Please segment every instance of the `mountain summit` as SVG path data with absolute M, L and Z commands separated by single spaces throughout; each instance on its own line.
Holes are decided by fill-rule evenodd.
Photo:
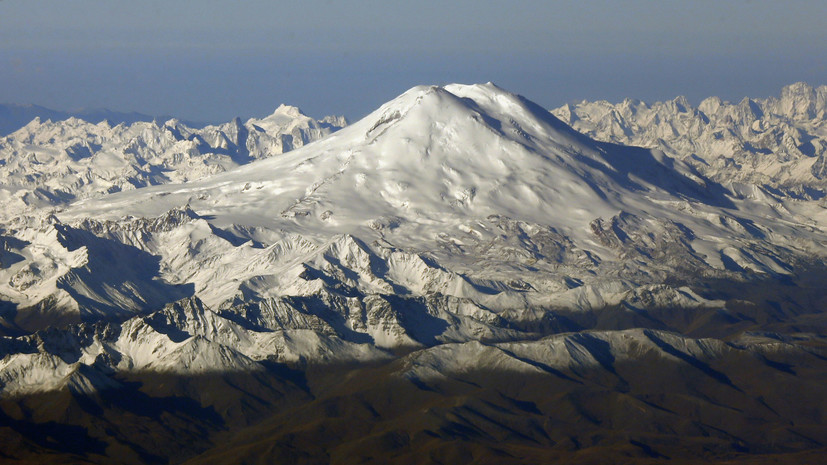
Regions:
M 523 221 L 552 224 L 578 236 L 594 218 L 638 209 L 630 200 L 641 193 L 664 200 L 692 199 L 717 204 L 727 202 L 689 167 L 657 152 L 598 143 L 581 136 L 534 103 L 489 84 L 477 85 L 420 86 L 409 90 L 351 126 L 312 146 L 186 186 L 153 188 L 85 203 L 62 214 L 62 218 L 89 216 L 115 219 L 121 215 L 156 216 L 167 210 L 187 204 L 201 214 L 212 216 L 216 224 L 253 224 L 274 229 L 288 228 L 312 235 L 369 233 L 365 227 L 389 221 L 402 230 L 427 226 L 430 236 L 472 219 L 504 214 Z M 412 231 L 409 240 L 431 240 Z

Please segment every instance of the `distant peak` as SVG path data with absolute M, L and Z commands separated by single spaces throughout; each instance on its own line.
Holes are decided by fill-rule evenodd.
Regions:
M 813 92 L 814 88 L 806 82 L 800 81 L 799 82 L 793 83 L 783 87 L 782 90 L 782 95 L 786 93 L 793 93 L 798 94 L 805 93 L 809 93 Z
M 30 127 L 32 128 L 40 126 L 43 122 L 40 116 L 35 116 L 25 127 L 29 128 Z
M 686 97 L 681 95 L 681 96 L 674 97 L 673 102 L 685 111 L 687 111 L 690 107 L 690 105 L 687 98 Z
M 273 114 L 286 115 L 297 117 L 303 115 L 303 113 L 299 107 L 284 104 L 280 104 L 274 112 Z

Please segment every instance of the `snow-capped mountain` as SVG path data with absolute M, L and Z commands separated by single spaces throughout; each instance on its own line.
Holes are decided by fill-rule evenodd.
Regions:
M 827 214 L 816 195 L 786 195 L 757 174 L 759 161 L 741 164 L 745 173 L 734 178 L 700 168 L 691 156 L 669 156 L 678 146 L 650 149 L 596 141 L 578 132 L 535 103 L 490 84 L 414 87 L 351 126 L 335 118 L 316 123 L 287 106 L 266 118 L 194 130 L 175 122 L 114 127 L 71 120 L 56 124 L 35 122 L 2 141 L 6 150 L 32 152 L 0 167 L 9 173 L 6 201 L 10 211 L 0 232 L 0 328 L 0 393 L 7 398 L 36 399 L 45 392 L 69 392 L 85 412 L 131 408 L 104 393 L 133 389 L 136 382 L 175 398 L 196 399 L 205 430 L 218 431 L 215 414 L 227 421 L 256 403 L 272 409 L 296 390 L 323 403 L 319 413 L 303 398 L 295 416 L 328 425 L 342 399 L 361 399 L 350 411 L 393 417 L 415 437 L 424 427 L 397 418 L 399 403 L 374 392 L 375 384 L 411 393 L 410 398 L 476 389 L 511 393 L 496 379 L 513 376 L 566 390 L 580 385 L 632 399 L 628 413 L 639 411 L 657 426 L 664 411 L 677 417 L 718 410 L 722 404 L 781 425 L 812 419 L 813 411 L 776 409 L 784 399 L 749 376 L 755 372 L 786 385 L 823 391 L 815 379 L 826 358 L 822 309 Z M 256 453 L 255 435 L 311 434 L 313 444 L 330 439 L 327 425 L 314 437 L 303 424 L 285 433 L 283 417 L 276 427 L 228 442 L 226 454 L 278 455 L 279 447 Z M 701 421 L 684 432 L 704 444 L 735 435 L 739 428 Z M 572 426 L 614 414 L 614 408 L 586 412 L 579 401 L 555 400 L 545 407 L 572 409 Z M 814 127 L 823 114 L 780 99 L 773 107 Z M 543 429 L 485 420 L 496 433 L 551 438 Z M 652 385 L 641 361 L 675 376 Z M 500 396 L 483 407 L 488 419 L 504 415 Z M 54 194 L 82 169 L 88 174 L 64 196 Z M 448 407 L 433 420 L 438 424 L 463 413 Z M 152 422 L 177 431 L 185 429 L 160 416 Z M 447 434 L 464 422 L 452 420 L 434 435 Z M 763 445 L 768 437 L 756 434 L 738 440 Z M 790 445 L 797 432 L 774 435 Z M 823 430 L 812 427 L 808 437 L 823 438 Z
M 317 121 L 301 113 L 298 108 L 281 105 L 273 114 L 261 119 L 251 119 L 243 124 L 239 119 L 220 125 L 194 129 L 174 119 L 164 123 L 148 122 L 112 125 L 107 120 L 95 124 L 76 118 L 53 122 L 36 118 L 20 130 L 0 139 L 0 174 L 4 181 L 0 187 L 0 214 L 6 220 L 40 209 L 56 207 L 80 199 L 153 185 L 193 180 L 239 166 L 253 160 L 283 153 L 328 135 L 347 124 L 343 117 L 328 117 Z
M 726 102 L 717 97 L 709 97 L 694 108 L 683 96 L 670 101 L 651 104 L 631 99 L 615 104 L 603 101 L 568 104 L 553 110 L 553 114 L 579 131 L 598 140 L 660 149 L 672 157 L 683 160 L 708 177 L 722 183 L 741 183 L 763 185 L 790 196 L 810 198 L 822 196 L 826 189 L 827 163 L 827 86 L 813 87 L 805 83 L 796 83 L 783 88 L 780 96 L 763 99 L 745 98 L 738 103 Z
M 191 182 L 147 187 L 80 201 L 37 223 L 9 228 L 0 292 L 17 309 L 6 318 L 6 326 L 24 331 L 47 326 L 50 321 L 81 322 L 148 312 L 185 297 L 196 297 L 208 307 L 247 321 L 269 308 L 278 315 L 256 324 L 266 328 L 313 330 L 386 349 L 477 339 L 504 340 L 534 337 L 552 311 L 584 312 L 620 305 L 635 308 L 657 306 L 720 309 L 723 303 L 702 297 L 686 286 L 709 280 L 792 279 L 800 268 L 823 254 L 824 231 L 806 216 L 817 207 L 808 203 L 788 205 L 764 191 L 749 197 L 730 192 L 683 163 L 656 151 L 596 142 L 577 133 L 532 102 L 492 85 L 415 87 L 354 124 L 314 144 Z M 285 106 L 269 118 L 191 133 L 171 122 L 160 131 L 172 141 L 226 149 L 228 164 L 246 148 L 263 142 L 253 133 L 283 126 L 298 114 Z M 273 153 L 283 146 L 248 152 Z M 25 130 L 14 137 L 43 132 Z M 201 177 L 185 170 L 179 176 Z

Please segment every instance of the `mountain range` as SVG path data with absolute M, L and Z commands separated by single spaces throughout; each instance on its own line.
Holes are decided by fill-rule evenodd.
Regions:
M 827 139 L 827 86 L 814 87 L 802 82 L 783 87 L 779 97 L 760 99 L 745 98 L 737 103 L 726 102 L 717 97 L 709 97 L 694 108 L 683 96 L 670 101 L 651 104 L 631 99 L 615 104 L 603 101 L 564 105 L 552 111 L 556 116 L 579 131 L 595 139 L 627 145 L 658 148 L 670 156 L 685 161 L 709 177 L 725 184 L 732 183 L 755 184 L 780 191 L 782 195 L 809 198 L 822 195 L 825 189 Z
M 826 453 L 825 381 L 825 188 L 819 175 L 827 89 L 798 84 L 783 89 L 781 98 L 732 104 L 709 98 L 696 109 L 681 99 L 659 104 L 588 102 L 547 111 L 530 100 L 489 84 L 414 87 L 350 126 L 341 117 L 314 121 L 292 107 L 279 107 L 271 117 L 196 129 L 179 122 L 120 124 L 37 120 L 1 139 L 0 308 L 0 423 L 3 457 L 37 461 L 109 463 L 271 463 L 419 463 L 635 463 L 775 460 L 779 463 L 810 460 Z
M 347 124 L 343 117 L 327 117 L 317 121 L 301 113 L 298 108 L 281 105 L 273 114 L 261 119 L 249 119 L 245 124 L 238 118 L 224 124 L 195 129 L 173 118 L 161 124 L 154 121 L 112 125 L 108 120 L 94 124 L 75 117 L 60 121 L 34 119 L 24 127 L 0 140 L 0 152 L 6 155 L 0 166 L 4 181 L 0 189 L 0 200 L 4 219 L 67 204 L 83 198 L 153 185 L 193 180 L 248 163 L 253 160 L 283 153 L 329 134 Z
M 50 120 L 55 122 L 75 118 L 81 119 L 88 122 L 95 123 L 106 121 L 113 125 L 122 124 L 132 124 L 138 122 L 166 121 L 172 118 L 168 116 L 152 116 L 134 112 L 124 112 L 105 109 L 82 109 L 74 111 L 63 111 L 50 109 L 43 106 L 6 103 L 0 105 L 0 136 L 5 136 L 21 128 L 36 118 L 42 121 Z M 184 123 L 192 127 L 205 127 L 208 123 L 188 121 Z

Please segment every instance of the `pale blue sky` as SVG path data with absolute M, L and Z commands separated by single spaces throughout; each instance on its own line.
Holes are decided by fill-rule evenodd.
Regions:
M 0 102 L 33 103 L 62 110 L 93 106 L 152 114 L 170 114 L 193 120 L 223 121 L 235 116 L 264 116 L 281 103 L 296 104 L 313 116 L 335 113 L 357 118 L 415 84 L 492 81 L 548 107 L 582 99 L 621 100 L 624 96 L 655 101 L 685 94 L 694 102 L 712 94 L 735 100 L 745 96 L 761 97 L 777 94 L 782 85 L 802 80 L 815 84 L 827 84 L 827 1 L 533 1 L 443 1 L 311 0 L 285 2 L 253 0 L 224 1 L 0 0 Z

